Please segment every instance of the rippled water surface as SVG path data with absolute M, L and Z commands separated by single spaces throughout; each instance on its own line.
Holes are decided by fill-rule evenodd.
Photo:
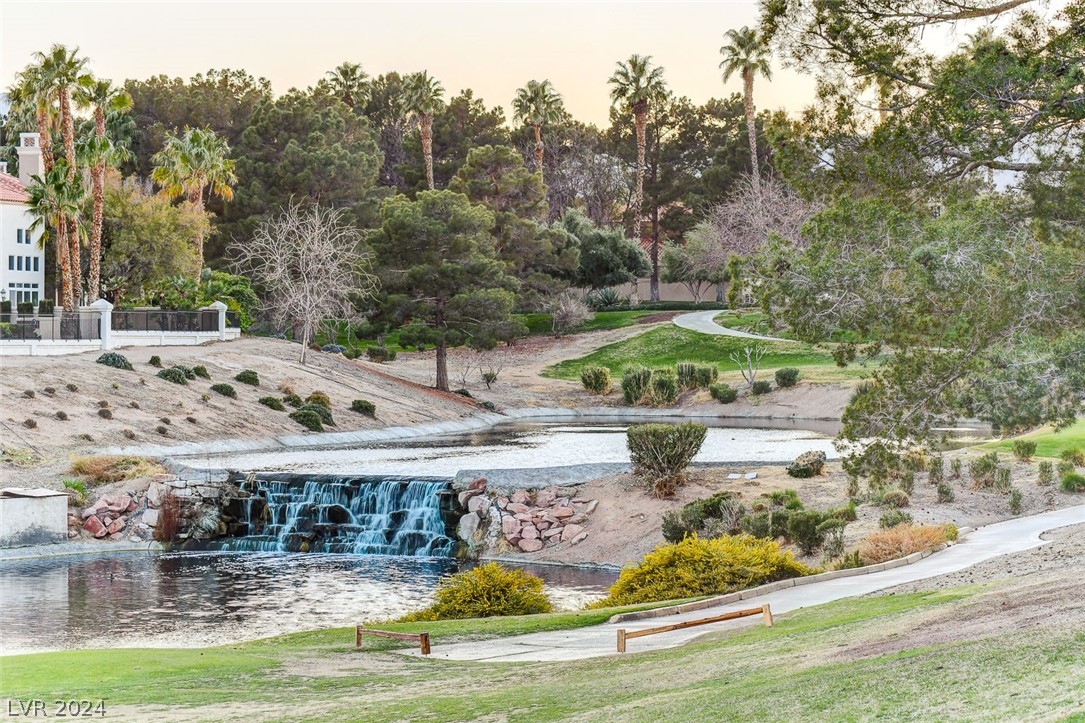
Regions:
M 437 581 L 456 570 L 457 562 L 447 559 L 277 553 L 114 553 L 106 555 L 76 556 L 0 562 L 0 609 L 5 617 L 0 627 L 0 654 L 68 649 L 110 647 L 192 647 L 219 644 L 317 628 L 348 626 L 367 620 L 396 616 L 428 604 Z M 531 565 L 530 571 L 545 579 L 547 592 L 558 607 L 572 609 L 599 597 L 617 576 L 615 572 Z

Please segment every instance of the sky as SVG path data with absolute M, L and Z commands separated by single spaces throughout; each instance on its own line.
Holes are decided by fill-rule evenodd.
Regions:
M 607 125 L 609 102 L 607 82 L 617 62 L 634 53 L 650 55 L 664 70 L 670 89 L 698 103 L 742 90 L 739 77 L 722 84 L 718 67 L 724 31 L 757 23 L 757 0 L 582 2 L 409 2 L 298 2 L 184 1 L 0 0 L 0 86 L 6 88 L 35 52 L 56 43 L 79 47 L 97 76 L 118 81 L 162 74 L 186 78 L 212 68 L 242 69 L 269 80 L 276 94 L 313 85 L 326 71 L 345 61 L 360 63 L 369 75 L 426 69 L 443 83 L 449 97 L 468 87 L 489 106 L 500 105 L 508 112 L 515 90 L 531 79 L 550 79 L 564 99 L 567 110 L 579 120 Z M 814 100 L 814 81 L 777 65 L 772 82 L 759 81 L 755 91 L 758 108 L 797 111 Z

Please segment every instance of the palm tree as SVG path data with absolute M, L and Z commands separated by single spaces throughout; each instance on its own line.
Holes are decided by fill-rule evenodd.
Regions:
M 55 229 L 56 234 L 55 245 L 57 276 L 62 304 L 66 311 L 74 311 L 78 286 L 79 271 L 74 267 L 70 253 L 71 243 L 68 237 L 72 226 L 69 219 L 77 219 L 82 201 L 82 185 L 68 180 L 68 163 L 64 158 L 55 160 L 53 168 L 42 175 L 34 175 L 28 190 L 28 207 L 34 219 L 29 230 L 40 231 L 38 244 L 43 247 L 49 236 L 49 228 Z M 74 225 L 78 235 L 78 224 Z
M 513 101 L 514 121 L 533 127 L 535 134 L 535 158 L 537 171 L 542 177 L 543 171 L 544 148 L 541 131 L 543 125 L 557 123 L 563 116 L 563 104 L 561 96 L 554 89 L 549 80 L 540 81 L 530 80 L 525 87 L 518 90 Z
M 106 166 L 119 164 L 128 155 L 125 149 L 114 145 L 106 135 L 106 114 L 124 114 L 132 109 L 132 98 L 127 92 L 112 85 L 109 80 L 97 80 L 80 87 L 77 96 L 80 102 L 94 109 L 94 135 L 84 146 L 85 156 L 91 168 L 93 211 L 91 231 L 91 255 L 89 269 L 89 302 L 100 299 L 100 276 L 101 246 L 104 200 L 104 179 Z
M 744 83 L 744 102 L 748 136 L 751 154 L 751 172 L 755 187 L 760 188 L 755 119 L 755 109 L 753 99 L 753 85 L 755 76 L 759 74 L 771 81 L 770 52 L 757 30 L 744 27 L 739 30 L 730 30 L 724 35 L 728 42 L 720 48 L 720 54 L 724 57 L 719 66 L 723 71 L 723 79 L 725 83 L 736 71 L 740 73 Z
M 643 235 L 641 207 L 642 209 L 645 163 L 647 118 L 650 105 L 664 95 L 663 67 L 652 67 L 650 56 L 633 55 L 626 62 L 619 62 L 617 69 L 608 81 L 611 86 L 611 97 L 613 106 L 625 112 L 632 112 L 635 122 L 637 153 L 634 196 L 632 200 L 633 228 L 639 242 Z M 651 257 L 652 262 L 651 299 L 656 302 L 659 298 L 659 253 L 658 244 L 653 243 Z
M 427 186 L 430 191 L 434 189 L 432 145 L 432 126 L 434 114 L 441 106 L 444 89 L 440 82 L 429 76 L 426 70 L 408 75 L 405 84 L 406 105 L 409 112 L 418 119 L 426 172 Z
M 56 117 L 56 110 L 53 102 L 52 87 L 41 65 L 29 65 L 18 73 L 16 82 L 8 91 L 12 114 L 24 115 L 33 118 L 39 135 L 39 147 L 41 151 L 43 163 L 42 171 L 52 171 L 54 159 L 52 148 L 52 135 Z
M 233 194 L 232 184 L 238 180 L 234 172 L 235 162 L 229 158 L 230 149 L 227 141 L 210 129 L 186 128 L 182 134 L 167 133 L 163 149 L 154 155 L 152 159 L 155 165 L 151 176 L 169 198 L 184 197 L 200 211 L 204 211 L 204 191 L 208 189 L 210 193 L 226 201 L 232 200 Z M 196 237 L 195 244 L 197 262 L 196 275 L 198 279 L 202 266 L 204 237 Z
M 334 92 L 351 108 L 364 102 L 367 94 L 368 76 L 362 69 L 360 64 L 345 62 L 333 70 L 326 73 L 328 81 Z

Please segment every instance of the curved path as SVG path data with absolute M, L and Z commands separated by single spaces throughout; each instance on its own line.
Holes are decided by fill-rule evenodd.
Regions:
M 869 574 L 838 578 L 784 589 L 725 605 L 657 618 L 604 624 L 580 629 L 539 633 L 479 642 L 435 646 L 431 658 L 466 661 L 512 662 L 573 660 L 615 654 L 617 628 L 636 630 L 707 617 L 769 603 L 775 615 L 802 608 L 869 593 L 902 584 L 954 572 L 993 558 L 1034 548 L 1047 543 L 1039 538 L 1042 533 L 1062 527 L 1085 523 L 1085 505 L 992 524 L 978 529 L 953 546 L 912 564 Z M 630 652 L 674 647 L 712 631 L 735 628 L 742 621 L 732 621 L 658 634 L 629 641 Z
M 711 310 L 684 314 L 674 318 L 673 323 L 678 327 L 706 334 L 738 337 L 764 341 L 783 342 L 788 342 L 792 340 L 755 334 L 735 329 L 731 329 L 718 324 L 713 320 L 722 312 L 718 310 Z

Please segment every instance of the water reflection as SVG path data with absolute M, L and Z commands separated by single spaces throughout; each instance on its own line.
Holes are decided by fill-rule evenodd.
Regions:
M 397 616 L 427 603 L 438 580 L 458 568 L 453 560 L 371 556 L 272 553 L 119 553 L 97 556 L 75 556 L 0 563 L 0 607 L 6 617 L 0 629 L 0 654 L 97 647 L 191 647 L 219 644 L 317 628 L 353 625 L 364 620 Z M 617 575 L 606 571 L 537 566 L 530 570 L 544 579 L 548 593 L 559 607 L 571 610 L 601 596 Z

